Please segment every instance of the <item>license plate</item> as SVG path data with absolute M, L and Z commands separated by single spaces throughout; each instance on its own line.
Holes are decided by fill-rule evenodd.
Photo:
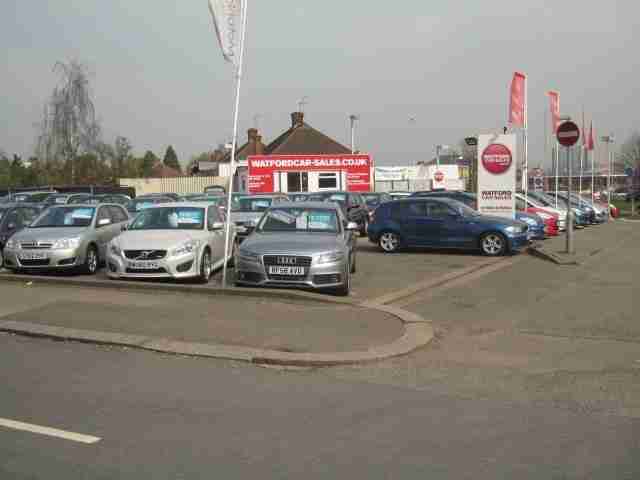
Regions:
M 19 259 L 22 260 L 43 260 L 48 258 L 48 256 L 46 252 L 23 252 L 19 253 Z
M 149 270 L 158 269 L 159 267 L 159 263 L 155 262 L 129 262 L 128 266 L 133 269 L 144 270 Z
M 285 275 L 300 276 L 305 274 L 305 270 L 304 267 L 282 266 L 269 266 L 269 274 L 280 275 Z

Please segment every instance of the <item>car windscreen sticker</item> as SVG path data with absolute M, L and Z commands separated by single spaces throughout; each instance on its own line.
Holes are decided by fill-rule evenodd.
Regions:
M 184 224 L 199 224 L 203 222 L 204 215 L 202 209 L 195 209 L 191 210 L 182 210 L 178 211 L 178 219 L 179 223 Z
M 268 200 L 257 200 L 253 202 L 253 210 L 264 209 L 268 208 L 270 205 L 270 201 Z
M 344 195 L 331 195 L 330 198 L 331 201 L 339 201 L 343 202 L 346 200 L 346 196 Z
M 274 211 L 270 213 L 270 217 L 276 220 L 286 224 L 292 224 L 296 221 L 297 217 L 283 211 Z
M 65 204 L 67 200 L 66 197 L 59 197 L 55 199 L 55 203 L 58 204 Z
M 333 219 L 335 218 L 328 211 L 327 213 L 321 212 L 313 212 L 308 214 L 308 228 L 313 229 L 326 230 L 335 228 Z
M 72 218 L 77 219 L 89 219 L 93 217 L 94 209 L 88 208 L 80 208 L 82 209 L 77 209 L 73 210 L 71 214 Z
M 141 202 L 136 205 L 136 209 L 137 211 L 141 211 L 152 207 L 154 203 L 150 202 Z

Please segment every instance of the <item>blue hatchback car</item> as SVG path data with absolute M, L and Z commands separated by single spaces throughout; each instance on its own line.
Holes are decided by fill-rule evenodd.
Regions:
M 391 253 L 406 247 L 454 248 L 479 250 L 485 255 L 496 256 L 521 250 L 528 245 L 528 227 L 526 223 L 501 217 L 481 215 L 474 210 L 457 201 L 444 198 L 426 198 L 412 197 L 380 205 L 375 211 L 368 229 L 368 236 L 370 241 L 379 245 L 384 252 Z

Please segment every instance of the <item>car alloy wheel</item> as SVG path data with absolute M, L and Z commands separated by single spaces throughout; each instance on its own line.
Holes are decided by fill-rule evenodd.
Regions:
M 87 250 L 85 261 L 84 269 L 86 273 L 91 275 L 95 274 L 98 268 L 99 263 L 97 249 L 93 246 L 89 246 Z
M 380 237 L 379 244 L 383 251 L 388 253 L 392 253 L 398 250 L 400 246 L 400 237 L 396 233 L 390 232 L 384 232 Z
M 203 283 L 208 283 L 210 279 L 212 267 L 211 262 L 211 257 L 209 251 L 205 250 L 202 257 L 201 264 L 199 280 Z
M 4 259 L 2 250 L 0 250 L 0 268 L 1 270 L 4 266 Z
M 505 237 L 498 233 L 490 233 L 485 235 L 481 239 L 481 246 L 483 253 L 489 256 L 498 256 L 503 254 L 506 250 L 506 242 Z
M 342 285 L 335 290 L 336 294 L 342 296 L 348 296 L 350 292 L 351 286 L 351 277 L 350 268 L 351 258 L 349 258 L 345 268 L 344 277 L 344 281 Z

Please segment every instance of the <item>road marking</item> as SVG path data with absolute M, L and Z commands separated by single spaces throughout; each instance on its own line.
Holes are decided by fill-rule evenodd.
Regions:
M 23 431 L 50 436 L 81 443 L 90 444 L 96 443 L 101 440 L 101 438 L 47 427 L 12 420 L 3 418 L 0 418 L 0 427 L 5 427 L 11 429 Z

